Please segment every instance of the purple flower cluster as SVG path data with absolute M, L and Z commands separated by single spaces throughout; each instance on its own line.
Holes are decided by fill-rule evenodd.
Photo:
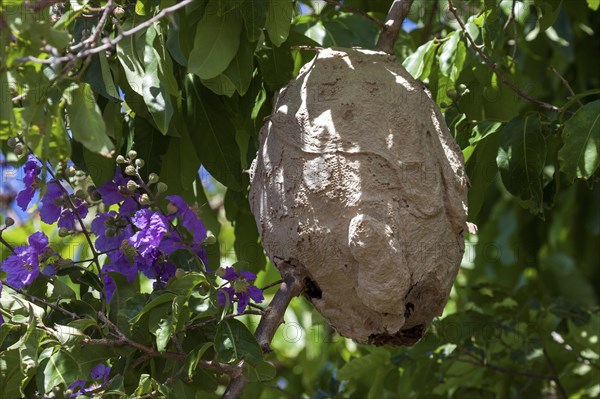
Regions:
M 98 251 L 106 252 L 110 262 L 103 267 L 103 275 L 106 299 L 111 300 L 115 287 L 114 282 L 107 272 L 118 272 L 125 276 L 128 281 L 133 281 L 138 271 L 155 281 L 154 288 L 160 288 L 175 275 L 176 267 L 168 258 L 175 250 L 187 248 L 195 252 L 203 262 L 207 262 L 206 252 L 202 244 L 206 236 L 206 229 L 198 217 L 179 195 L 167 197 L 169 201 L 169 214 L 167 218 L 160 212 L 144 207 L 140 209 L 136 200 L 136 194 L 127 189 L 128 179 L 122 176 L 119 168 L 115 177 L 98 189 L 105 205 L 119 204 L 118 212 L 112 211 L 97 214 L 92 224 L 91 231 L 98 236 L 95 244 Z M 190 244 L 185 242 L 181 229 L 186 229 L 192 239 Z M 178 219 L 180 228 L 174 228 L 173 224 Z
M 54 251 L 48 246 L 48 237 L 42 232 L 36 232 L 29 237 L 29 245 L 16 247 L 13 252 L 1 265 L 0 269 L 6 272 L 7 276 L 6 280 L 11 287 L 19 289 L 30 284 L 37 278 L 40 273 L 40 265 L 52 255 Z M 55 270 L 54 265 L 46 265 L 42 273 L 50 276 L 55 274 Z
M 106 254 L 108 261 L 103 265 L 100 273 L 104 283 L 104 297 L 110 302 L 116 286 L 111 273 L 120 273 L 131 283 L 140 272 L 154 281 L 154 288 L 162 288 L 175 274 L 177 267 L 171 260 L 171 256 L 175 251 L 183 249 L 193 252 L 207 265 L 207 255 L 204 245 L 207 235 L 207 230 L 192 208 L 180 196 L 174 195 L 165 198 L 169 201 L 166 214 L 142 204 L 136 184 L 130 184 L 131 178 L 123 176 L 121 169 L 117 167 L 114 177 L 96 190 L 101 196 L 101 201 L 108 210 L 96 214 L 90 229 L 96 237 L 94 246 L 97 253 Z M 56 258 L 54 251 L 48 245 L 48 239 L 44 233 L 38 232 L 29 236 L 29 245 L 16 247 L 11 255 L 1 264 L 0 269 L 7 273 L 7 282 L 11 287 L 19 289 L 30 284 L 42 273 L 50 276 L 55 274 L 55 266 L 48 261 L 51 257 Z M 50 180 L 40 201 L 39 210 L 41 220 L 49 225 L 58 222 L 58 226 L 72 232 L 88 213 L 88 203 L 77 195 L 70 194 L 58 180 Z M 250 299 L 260 303 L 263 299 L 262 291 L 251 283 L 257 276 L 244 270 L 238 274 L 232 267 L 224 268 L 222 278 L 228 282 L 218 292 L 218 302 L 223 306 L 236 300 L 238 312 L 244 312 Z M 27 209 L 40 183 L 40 166 L 36 157 L 30 156 L 24 167 L 25 188 L 17 195 L 17 203 L 23 210 Z M 97 199 L 89 202 L 96 203 Z
M 250 299 L 257 303 L 261 303 L 264 299 L 262 290 L 249 283 L 256 279 L 256 275 L 254 273 L 247 271 L 241 271 L 239 275 L 233 267 L 225 267 L 222 278 L 230 284 L 221 288 L 217 293 L 217 299 L 220 305 L 224 306 L 228 303 L 232 303 L 234 299 L 237 299 L 237 309 L 238 313 L 243 313 L 248 305 Z

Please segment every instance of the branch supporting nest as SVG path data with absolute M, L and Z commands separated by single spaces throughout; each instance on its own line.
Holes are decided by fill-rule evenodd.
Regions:
M 394 0 L 391 6 L 382 32 L 378 40 L 376 47 L 377 50 L 385 52 L 389 54 L 393 54 L 393 49 L 403 23 L 409 12 L 414 0 Z
M 270 344 L 278 328 L 284 322 L 284 314 L 292 299 L 302 293 L 305 287 L 304 280 L 307 276 L 306 268 L 296 260 L 285 260 L 276 258 L 275 263 L 281 274 L 283 280 L 279 288 L 268 307 L 264 310 L 260 321 L 255 333 L 255 337 L 263 353 L 270 353 Z M 242 372 L 244 365 L 243 359 L 237 366 L 239 371 L 231 380 L 222 398 L 225 399 L 236 399 L 240 397 L 243 392 L 246 382 L 245 378 Z

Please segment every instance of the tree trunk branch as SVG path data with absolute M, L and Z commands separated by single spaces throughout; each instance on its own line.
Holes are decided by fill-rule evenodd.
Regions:
M 401 28 L 403 22 L 409 12 L 414 0 L 394 0 L 390 8 L 384 28 L 377 42 L 376 49 L 380 51 L 383 51 L 389 54 L 393 54 L 393 49 Z

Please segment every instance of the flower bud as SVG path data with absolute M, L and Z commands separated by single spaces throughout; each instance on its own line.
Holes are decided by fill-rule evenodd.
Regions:
M 142 168 L 143 167 L 145 163 L 143 159 L 136 159 L 135 161 L 135 165 L 140 168 Z
M 87 195 L 86 194 L 83 189 L 79 189 L 75 192 L 75 196 L 80 199 L 85 199 Z
M 66 237 L 71 234 L 70 233 L 68 229 L 64 227 L 60 227 L 58 233 L 60 238 L 61 237 Z
M 15 221 L 10 217 L 6 217 L 4 223 L 6 227 L 10 227 L 10 226 L 14 225 Z
M 94 190 L 91 194 L 90 192 L 90 197 L 92 201 L 100 201 L 102 200 L 102 196 L 101 195 L 98 191 Z
M 128 165 L 125 169 L 125 173 L 130 176 L 132 176 L 136 175 L 136 170 L 134 166 L 130 165 Z
M 17 142 L 17 140 L 13 137 L 9 137 L 7 140 L 7 146 L 12 149 L 13 148 L 16 146 Z
M 131 181 L 128 181 L 126 186 L 128 190 L 133 191 L 135 191 L 138 187 L 137 182 L 136 184 L 133 180 L 129 180 Z
M 20 143 L 18 143 L 14 146 L 13 151 L 16 155 L 22 155 L 24 151 L 24 148 L 22 144 Z
M 158 182 L 159 180 L 159 176 L 155 173 L 150 173 L 148 180 L 150 184 L 153 184 Z
M 206 238 L 204 239 L 203 244 L 206 245 L 214 245 L 217 241 L 216 237 L 211 233 L 209 232 Z
M 141 195 L 139 200 L 140 204 L 145 205 L 149 205 L 151 202 L 149 197 L 148 194 L 145 193 Z
M 128 157 L 130 160 L 134 160 L 137 156 L 137 152 L 134 150 L 130 150 L 128 153 Z
M 118 155 L 116 159 L 117 164 L 121 164 L 125 163 L 125 159 L 122 155 Z
M 225 274 L 225 269 L 222 267 L 220 267 L 215 271 L 215 275 L 219 277 L 223 277 Z
M 160 194 L 165 192 L 169 189 L 168 188 L 167 184 L 163 183 L 164 182 L 159 182 L 157 185 L 157 192 Z

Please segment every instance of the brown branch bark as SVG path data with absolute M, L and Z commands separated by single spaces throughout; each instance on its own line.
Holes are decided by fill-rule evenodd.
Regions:
M 389 54 L 393 54 L 394 45 L 397 39 L 403 22 L 409 12 L 414 0 L 394 0 L 390 8 L 384 28 L 378 40 L 376 47 L 377 50 L 385 52 Z
M 258 326 L 255 332 L 255 337 L 264 354 L 271 351 L 270 344 L 278 328 L 283 322 L 284 314 L 291 300 L 302 293 L 304 289 L 304 280 L 307 276 L 306 270 L 302 264 L 295 260 L 291 260 L 275 259 L 276 265 L 282 276 L 282 282 L 274 297 L 269 305 L 264 311 Z M 237 399 L 242 395 L 246 381 L 242 371 L 245 363 L 242 360 L 238 365 L 239 374 L 232 379 L 223 396 L 223 399 Z

